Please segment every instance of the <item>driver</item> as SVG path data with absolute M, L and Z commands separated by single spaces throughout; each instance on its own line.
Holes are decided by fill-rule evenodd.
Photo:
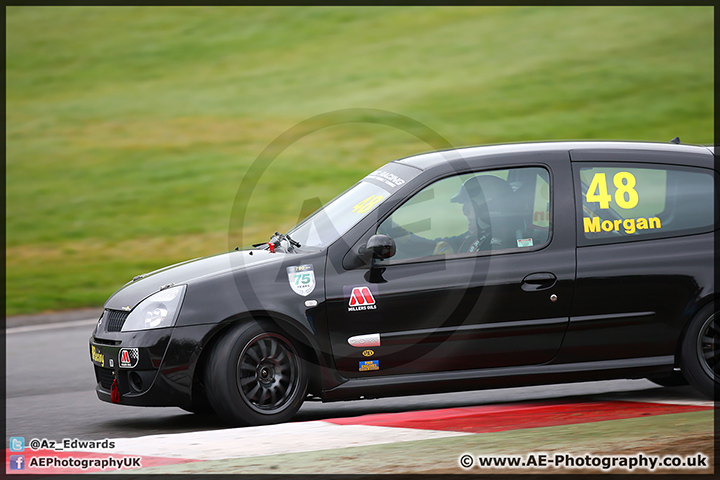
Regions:
M 473 252 L 498 248 L 502 248 L 503 241 L 501 236 L 492 236 L 491 223 L 498 224 L 503 202 L 507 202 L 513 190 L 506 181 L 498 177 L 490 175 L 482 175 L 470 178 L 464 182 L 457 193 L 449 201 L 453 203 L 458 203 L 462 205 L 462 212 L 466 216 L 468 223 L 467 231 L 457 236 L 428 239 L 421 237 L 398 226 L 392 229 L 391 235 L 405 252 L 413 256 L 421 256 Z

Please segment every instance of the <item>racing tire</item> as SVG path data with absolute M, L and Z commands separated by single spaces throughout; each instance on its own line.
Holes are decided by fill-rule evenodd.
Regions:
M 684 335 L 681 347 L 680 365 L 683 374 L 690 384 L 706 396 L 717 400 L 720 387 L 720 333 L 720 315 L 712 309 L 712 304 L 702 310 L 692 321 Z
M 285 422 L 292 418 L 301 406 L 307 393 L 308 379 L 304 362 L 293 343 L 282 332 L 268 324 L 254 321 L 234 326 L 222 337 L 212 350 L 206 366 L 206 392 L 208 400 L 217 414 L 229 424 L 240 426 L 261 425 Z

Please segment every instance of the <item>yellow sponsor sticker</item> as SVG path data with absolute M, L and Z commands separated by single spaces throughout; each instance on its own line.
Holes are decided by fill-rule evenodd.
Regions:
M 92 360 L 99 363 L 104 367 L 105 365 L 105 356 L 97 349 L 93 346 L 91 346 L 91 354 Z

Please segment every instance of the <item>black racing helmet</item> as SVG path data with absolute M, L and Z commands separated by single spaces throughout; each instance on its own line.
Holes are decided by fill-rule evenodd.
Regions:
M 512 192 L 512 188 L 507 181 L 493 175 L 480 175 L 470 178 L 463 183 L 459 190 L 450 200 L 452 203 L 464 203 L 471 202 L 475 209 L 477 217 L 486 223 L 490 223 L 490 217 L 498 215 L 501 206 L 504 199 L 508 198 Z

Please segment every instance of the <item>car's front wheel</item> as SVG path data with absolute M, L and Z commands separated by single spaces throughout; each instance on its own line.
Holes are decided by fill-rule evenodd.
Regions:
M 267 323 L 251 322 L 237 325 L 231 328 L 215 346 L 206 365 L 206 375 L 207 397 L 215 412 L 228 422 L 235 425 L 258 425 L 284 422 L 293 417 L 300 407 L 306 395 L 308 382 L 304 363 L 292 341 L 281 332 Z
M 711 398 L 718 398 L 717 392 L 720 388 L 720 325 L 717 312 L 714 312 L 711 305 L 701 311 L 693 320 L 685 334 L 681 347 L 681 369 L 687 381 L 705 395 Z

